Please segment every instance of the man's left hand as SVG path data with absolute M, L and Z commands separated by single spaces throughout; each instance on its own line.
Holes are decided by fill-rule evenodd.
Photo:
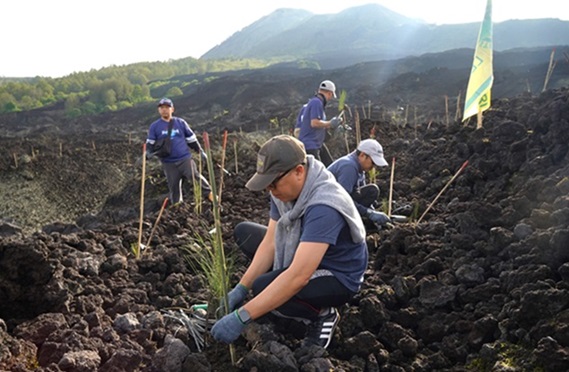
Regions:
M 239 318 L 236 310 L 226 315 L 216 322 L 212 328 L 211 331 L 212 336 L 218 341 L 220 341 L 229 344 L 233 342 L 238 338 L 242 331 L 245 325 Z
M 368 209 L 367 213 L 367 217 L 373 222 L 377 225 L 381 226 L 391 222 L 391 219 L 385 213 L 377 211 L 371 210 L 373 209 Z

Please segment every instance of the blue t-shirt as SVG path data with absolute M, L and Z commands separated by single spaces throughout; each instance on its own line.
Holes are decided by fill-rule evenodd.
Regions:
M 330 206 L 317 204 L 307 208 L 301 222 L 301 230 L 300 242 L 313 242 L 330 244 L 318 268 L 329 270 L 345 287 L 354 292 L 358 291 L 363 281 L 363 275 L 368 263 L 368 251 L 365 241 L 356 244 L 352 240 L 348 224 L 339 212 Z M 281 218 L 277 208 L 271 198 L 270 218 L 277 221 Z
M 334 176 L 339 184 L 351 195 L 361 187 L 365 185 L 365 174 L 358 161 L 357 153 L 355 151 L 336 160 L 331 164 L 327 168 Z M 366 207 L 358 203 L 355 203 L 356 207 L 361 215 L 364 215 L 367 209 Z
M 307 104 L 304 104 L 300 110 L 297 117 L 295 125 L 295 128 L 301 128 L 302 124 L 303 117 L 304 113 L 304 111 L 306 108 Z
M 177 117 L 172 117 L 173 125 L 171 135 L 171 152 L 169 156 L 160 160 L 166 163 L 172 163 L 191 156 L 188 146 L 197 143 L 197 138 L 185 120 Z M 167 122 L 161 118 L 151 124 L 148 132 L 147 143 L 152 146 L 153 146 L 156 140 L 167 137 L 168 130 L 168 122 Z
M 320 149 L 325 140 L 326 132 L 326 128 L 312 128 L 311 123 L 312 119 L 326 120 L 326 116 L 322 99 L 318 96 L 313 96 L 308 102 L 303 110 L 300 128 L 299 140 L 304 144 L 306 150 L 313 150 Z

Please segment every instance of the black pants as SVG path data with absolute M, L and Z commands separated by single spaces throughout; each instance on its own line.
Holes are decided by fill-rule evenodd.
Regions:
M 280 314 L 287 317 L 315 320 L 322 308 L 339 306 L 347 302 L 353 297 L 355 293 L 349 290 L 333 276 L 321 276 L 310 280 L 307 285 L 288 301 L 275 310 Z M 267 230 L 266 226 L 251 222 L 242 222 L 237 225 L 234 231 L 234 237 L 240 249 L 251 259 L 252 259 Z M 272 270 L 258 277 L 254 282 L 252 287 L 253 295 L 256 296 L 261 292 L 287 268 Z
M 333 162 L 333 159 L 326 145 L 324 143 L 320 149 L 314 149 L 306 150 L 306 153 L 309 154 L 313 155 L 316 159 L 320 161 L 327 167 Z
M 352 193 L 352 197 L 355 202 L 364 206 L 368 208 L 372 206 L 378 199 L 380 193 L 379 188 L 376 184 L 368 184 L 358 189 Z
M 211 188 L 207 180 L 200 174 L 194 161 L 189 157 L 174 163 L 162 163 L 162 167 L 168 183 L 170 204 L 175 204 L 183 201 L 182 186 L 183 177 L 191 183 L 194 181 L 200 183 L 201 191 L 203 198 L 207 198 L 211 190 Z

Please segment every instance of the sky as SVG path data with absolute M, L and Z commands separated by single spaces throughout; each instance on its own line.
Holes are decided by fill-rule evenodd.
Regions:
M 226 40 L 230 36 L 277 9 L 283 8 L 304 9 L 316 14 L 333 14 L 348 8 L 371 3 L 377 3 L 405 16 L 422 20 L 432 24 L 448 24 L 482 22 L 487 0 L 255 0 L 168 0 L 163 2 L 142 0 L 19 0 L 3 10 L 0 16 L 0 34 L 4 41 L 1 45 L 0 77 L 60 77 L 73 73 L 115 65 L 122 65 L 139 62 L 164 61 L 189 57 L 199 58 L 210 49 Z M 569 21 L 569 8 L 564 0 L 493 0 L 492 21 L 496 23 L 512 19 L 556 18 Z

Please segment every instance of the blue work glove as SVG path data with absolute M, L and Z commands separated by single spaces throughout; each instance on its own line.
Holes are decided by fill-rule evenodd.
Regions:
M 237 310 L 236 310 L 221 318 L 221 319 L 214 324 L 211 330 L 211 335 L 217 340 L 229 344 L 236 340 L 241 333 L 245 325 L 239 318 L 237 314 Z
M 385 213 L 373 210 L 374 209 L 367 209 L 367 211 L 366 216 L 374 223 L 379 226 L 383 226 L 387 223 L 391 222 L 391 220 Z
M 333 117 L 330 121 L 330 128 L 332 129 L 336 129 L 342 123 L 342 119 L 337 117 Z
M 248 289 L 243 285 L 239 283 L 227 294 L 227 301 L 230 308 L 225 312 L 225 301 L 222 299 L 220 307 L 216 312 L 217 313 L 221 312 L 221 314 L 225 314 L 231 312 L 242 305 L 248 294 Z

